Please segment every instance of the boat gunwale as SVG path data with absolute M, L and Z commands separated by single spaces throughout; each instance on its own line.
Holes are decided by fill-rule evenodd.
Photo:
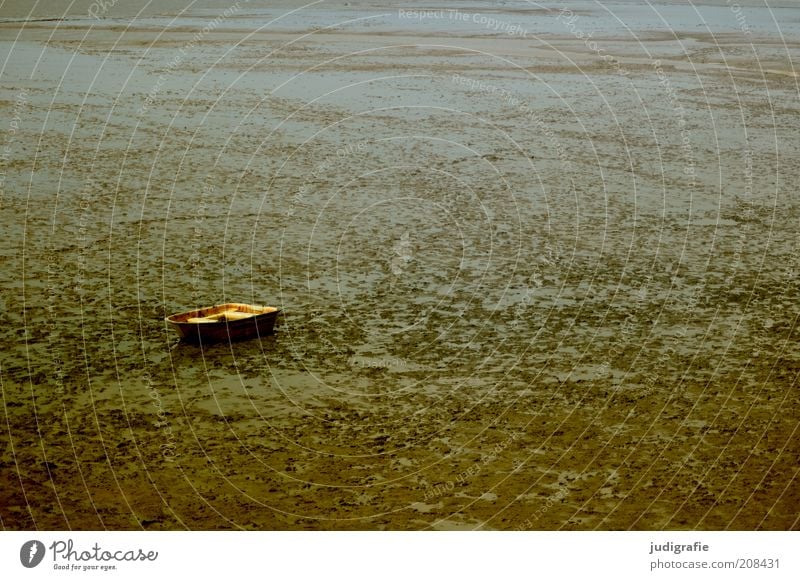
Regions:
M 166 321 L 174 325 L 201 326 L 234 325 L 253 321 L 264 316 L 280 314 L 281 309 L 275 307 L 254 305 L 243 303 L 225 303 L 207 307 L 205 307 L 189 311 L 178 313 L 165 317 Z M 222 313 L 232 309 L 237 312 L 243 312 L 255 315 L 237 320 L 228 320 L 223 317 L 216 321 L 192 322 L 187 319 L 193 318 L 200 318 Z

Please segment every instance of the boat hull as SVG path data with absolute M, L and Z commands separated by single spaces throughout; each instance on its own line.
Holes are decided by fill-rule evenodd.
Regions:
M 229 342 L 249 339 L 272 334 L 280 310 L 276 308 L 255 306 L 241 303 L 228 303 L 168 316 L 166 320 L 176 331 L 181 338 L 187 342 L 207 344 L 221 342 Z M 239 315 L 246 314 L 251 316 L 236 320 L 230 320 L 225 318 L 226 313 L 232 313 Z M 219 319 L 212 321 L 208 320 L 216 317 Z

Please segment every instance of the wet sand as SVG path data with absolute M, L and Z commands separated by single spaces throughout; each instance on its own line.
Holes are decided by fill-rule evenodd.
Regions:
M 204 34 L 197 20 L 178 21 L 167 34 L 162 18 L 0 23 L 3 60 L 0 117 L 2 196 L 0 367 L 4 421 L 0 442 L 0 522 L 4 529 L 564 529 L 795 529 L 799 528 L 798 337 L 800 135 L 797 128 L 797 37 L 686 30 L 598 36 L 596 47 L 575 36 L 590 16 L 572 26 L 552 12 L 546 35 L 500 36 L 437 24 L 438 32 L 414 24 L 296 29 L 247 26 L 233 19 Z M 171 313 L 222 302 L 250 302 L 284 309 L 273 337 L 202 348 L 181 344 L 162 318 Z M 336 22 L 375 14 L 341 7 Z

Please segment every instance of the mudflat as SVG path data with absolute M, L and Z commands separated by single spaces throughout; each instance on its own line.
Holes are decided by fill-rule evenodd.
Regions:
M 613 15 L 591 6 L 499 9 L 488 4 L 413 6 L 406 13 L 373 3 L 327 4 L 303 10 L 217 2 L 155 14 L 117 12 L 139 5 L 108 5 L 107 12 L 29 15 L 15 3 L 0 18 L 0 228 L 0 383 L 4 413 L 0 452 L 0 522 L 5 529 L 545 529 L 798 529 L 799 440 L 798 341 L 800 136 L 797 125 L 797 9 L 781 7 L 781 26 L 742 4 L 738 14 L 722 2 L 683 14 L 665 4 L 659 14 L 635 4 Z M 178 342 L 164 316 L 229 301 L 281 307 L 275 334 L 256 340 L 199 347 Z

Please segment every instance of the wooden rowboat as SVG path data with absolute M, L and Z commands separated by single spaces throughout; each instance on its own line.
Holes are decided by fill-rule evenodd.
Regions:
M 239 303 L 227 303 L 168 316 L 166 319 L 184 340 L 197 343 L 208 343 L 239 340 L 271 334 L 280 310 L 273 307 L 265 307 Z

